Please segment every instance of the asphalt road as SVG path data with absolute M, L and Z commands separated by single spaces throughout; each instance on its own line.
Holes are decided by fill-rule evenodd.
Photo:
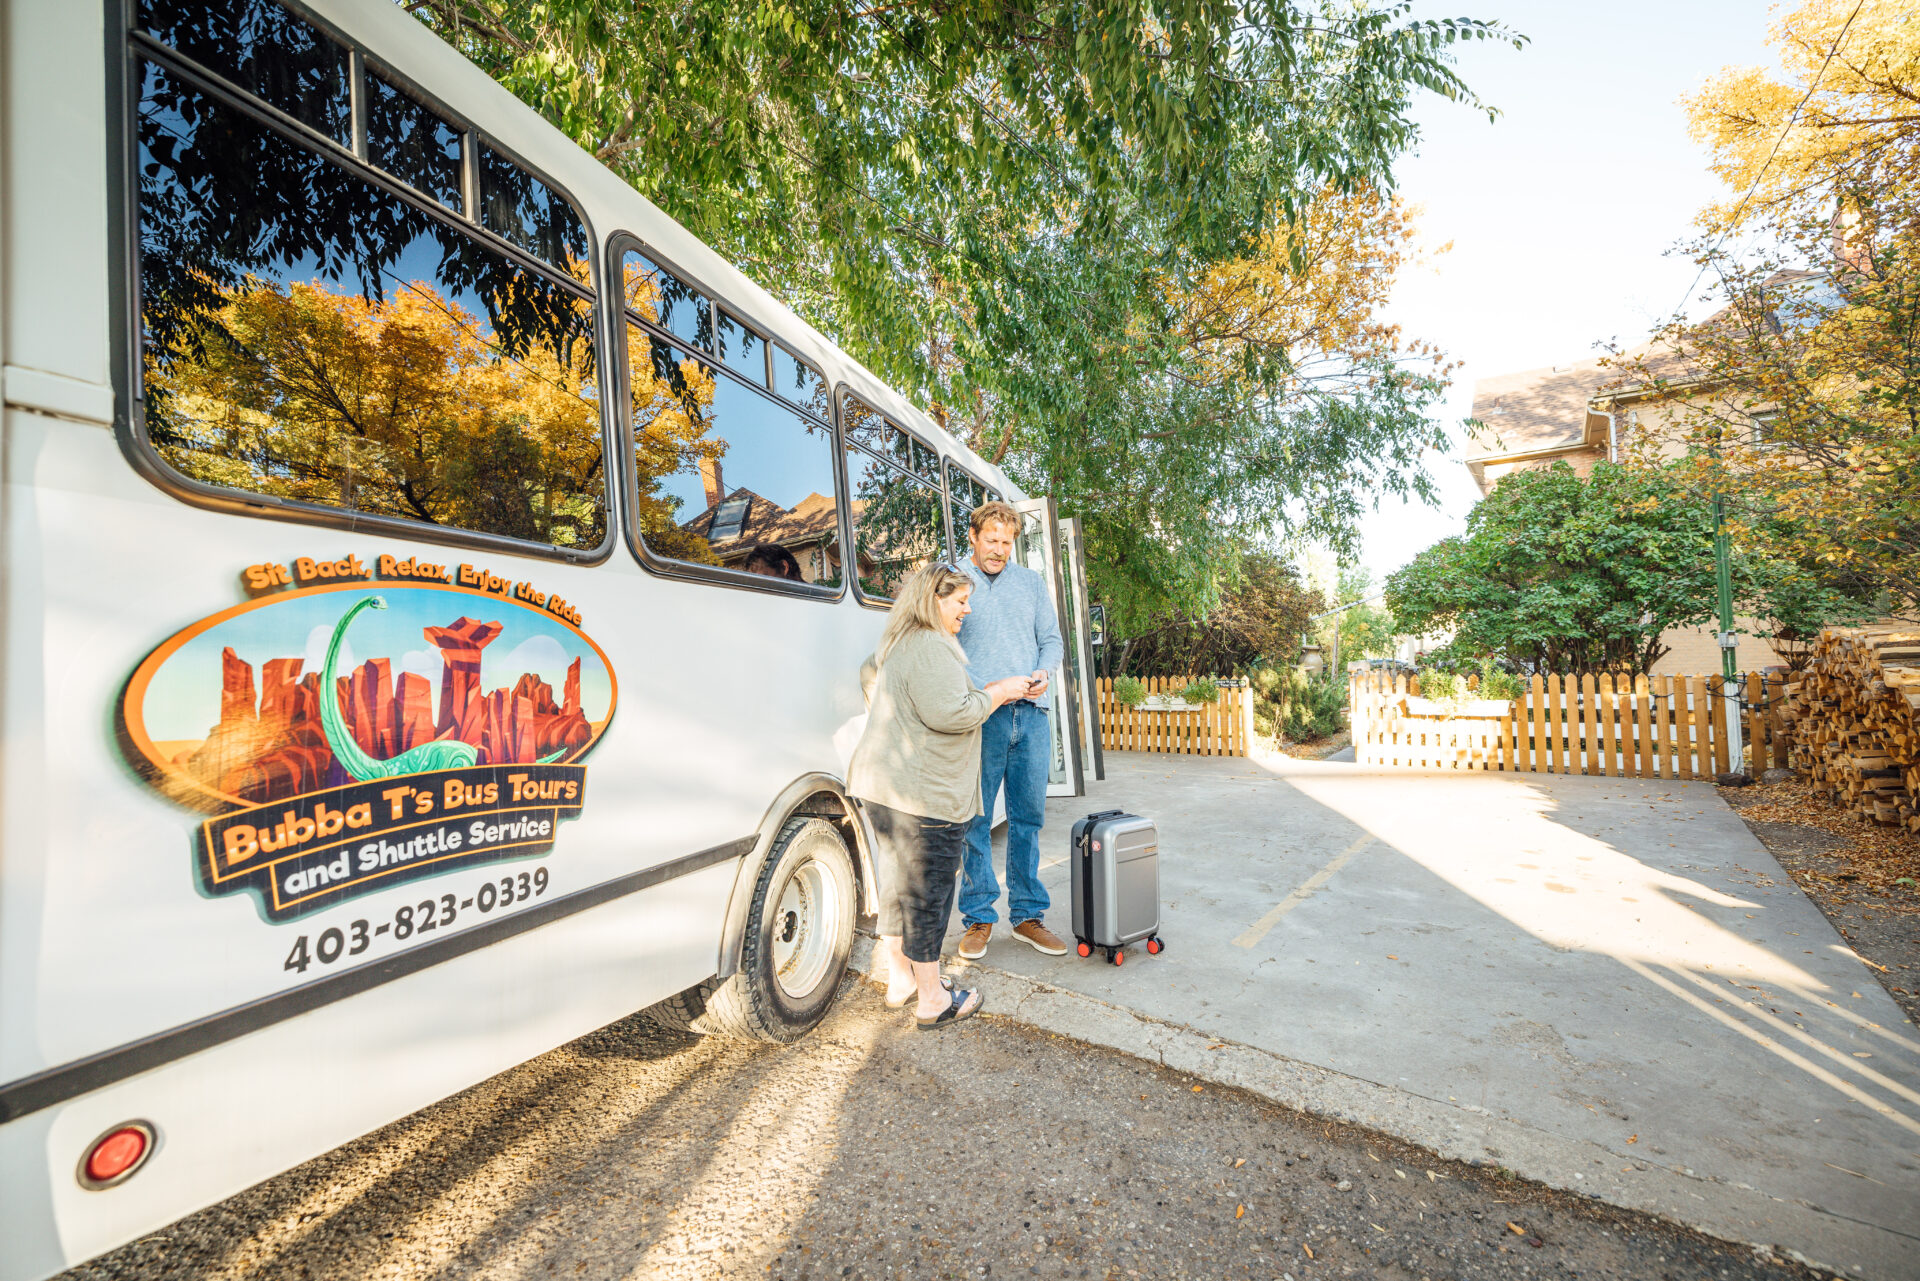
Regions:
M 1780 1278 L 1815 1274 L 1666 1224 L 1525 1183 L 1502 1171 L 1447 1163 L 1368 1131 L 1328 1123 L 1119 1054 L 985 1016 L 936 1035 L 917 1034 L 865 984 L 851 982 L 823 1028 L 792 1048 L 749 1046 L 658 1032 L 636 1017 L 585 1037 L 66 1274 L 71 1281 L 242 1278 L 782 1278 L 893 1277 L 1294 1278 Z

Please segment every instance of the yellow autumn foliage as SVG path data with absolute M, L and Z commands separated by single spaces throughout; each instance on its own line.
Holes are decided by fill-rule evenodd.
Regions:
M 1775 18 L 1768 36 L 1781 61 L 1777 68 L 1729 67 L 1683 99 L 1694 139 L 1710 149 L 1712 169 L 1726 185 L 1727 195 L 1703 209 L 1700 223 L 1712 233 L 1763 216 L 1803 196 L 1865 179 L 1876 166 L 1911 166 L 1910 144 L 1920 124 L 1920 11 L 1904 0 L 1809 0 Z M 1754 195 L 1743 207 L 1742 198 L 1751 186 Z
M 1398 272 L 1416 258 L 1414 209 L 1396 197 L 1366 188 L 1349 194 L 1327 190 L 1298 217 L 1272 232 L 1247 256 L 1215 265 L 1175 301 L 1180 335 L 1198 357 L 1202 369 L 1214 379 L 1230 379 L 1249 362 L 1272 357 L 1288 367 L 1283 386 L 1290 392 L 1312 387 L 1337 394 L 1342 381 L 1373 376 L 1379 360 L 1414 356 L 1444 366 L 1438 352 L 1423 342 L 1406 340 L 1399 327 L 1380 319 Z

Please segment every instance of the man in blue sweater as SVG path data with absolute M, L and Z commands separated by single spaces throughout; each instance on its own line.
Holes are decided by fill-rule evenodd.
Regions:
M 1050 899 L 1038 876 L 1039 846 L 1052 746 L 1046 699 L 1051 673 L 1063 658 L 1063 644 L 1048 585 L 1040 573 L 1010 562 L 1021 519 L 1010 505 L 995 500 L 976 508 L 971 517 L 972 555 L 960 566 L 974 581 L 969 613 L 957 638 L 969 659 L 971 680 L 980 685 L 1015 675 L 1029 678 L 1028 697 L 1001 705 L 981 727 L 982 814 L 971 821 L 958 901 L 966 929 L 958 954 L 974 960 L 984 953 L 996 922 L 999 891 L 991 854 L 991 829 L 996 797 L 1004 785 L 1007 817 L 1006 868 L 1009 913 L 1013 936 L 1048 955 L 1064 955 L 1067 945 L 1042 923 Z

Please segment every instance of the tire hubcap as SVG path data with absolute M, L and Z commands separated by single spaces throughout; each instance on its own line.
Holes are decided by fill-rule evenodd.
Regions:
M 842 929 L 845 897 L 836 870 L 819 860 L 809 859 L 794 870 L 784 884 L 776 909 L 772 955 L 774 974 L 783 992 L 794 999 L 813 996 L 833 963 Z

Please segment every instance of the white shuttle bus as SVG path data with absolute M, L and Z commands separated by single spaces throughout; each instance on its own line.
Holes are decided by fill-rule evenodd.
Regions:
M 0 354 L 4 355 L 4 485 L 0 524 L 0 1281 L 44 1278 L 624 1015 L 665 1001 L 709 1030 L 789 1041 L 826 1013 L 873 890 L 866 830 L 841 781 L 863 706 L 856 676 L 902 574 L 932 558 L 965 556 L 968 510 L 1004 496 L 1026 515 L 1022 557 L 1050 574 L 1073 647 L 1056 687 L 1054 791 L 1077 793 L 1092 716 L 1075 691 L 1088 657 L 1076 533 L 451 50 L 389 0 L 14 0 L 0 8 Z

